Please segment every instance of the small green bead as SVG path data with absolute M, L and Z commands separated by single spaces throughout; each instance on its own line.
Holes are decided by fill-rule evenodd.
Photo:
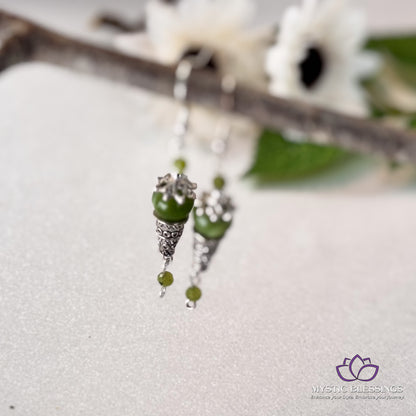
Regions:
M 202 293 L 200 289 L 196 286 L 190 286 L 186 291 L 186 296 L 190 301 L 194 301 L 194 302 L 200 299 L 202 295 Z
M 168 272 L 169 271 L 165 271 L 160 273 L 159 274 L 157 278 L 157 279 L 160 284 L 161 285 L 165 287 L 172 285 L 172 284 L 174 280 L 172 273 Z
M 220 175 L 219 175 L 215 177 L 213 181 L 214 187 L 219 190 L 222 190 L 224 187 L 226 182 L 224 177 Z
M 178 169 L 178 173 L 183 173 L 187 165 L 185 160 L 181 158 L 179 158 L 174 161 L 174 166 Z
M 155 211 L 155 215 L 160 219 L 167 222 L 179 222 L 187 220 L 189 214 L 193 207 L 194 203 L 194 199 L 190 198 L 185 198 L 184 204 L 180 204 L 173 198 L 169 198 L 167 201 L 163 200 L 163 194 L 159 192 L 154 192 L 152 196 L 152 200 Z

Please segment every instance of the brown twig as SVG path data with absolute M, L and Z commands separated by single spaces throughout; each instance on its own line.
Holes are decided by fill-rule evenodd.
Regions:
M 159 94 L 172 96 L 174 80 L 175 68 L 164 66 L 154 62 L 132 57 L 65 36 L 44 28 L 23 18 L 0 11 L 0 71 L 20 62 L 38 61 L 50 63 L 149 90 Z M 410 132 L 396 129 L 371 121 L 350 117 L 294 101 L 277 98 L 265 93 L 241 85 L 236 89 L 235 106 L 234 111 L 250 118 L 261 125 L 274 129 L 294 129 L 312 136 L 314 141 L 332 143 L 344 149 L 361 152 L 379 154 L 390 160 L 416 162 L 416 135 Z M 218 109 L 221 97 L 220 82 L 216 75 L 205 71 L 192 73 L 189 84 L 188 100 L 191 102 Z
M 146 26 L 145 17 L 142 17 L 134 21 L 130 21 L 112 12 L 107 12 L 101 14 L 94 18 L 93 22 L 95 27 L 106 27 L 127 33 L 130 32 L 140 32 L 145 30 Z M 167 4 L 175 4 L 178 0 L 159 0 Z
M 127 20 L 112 13 L 104 13 L 99 15 L 93 19 L 93 25 L 98 28 L 103 27 L 107 27 L 122 32 L 126 33 L 131 32 L 137 32 L 144 31 L 146 27 L 145 20 L 142 18 L 132 22 L 127 21 Z

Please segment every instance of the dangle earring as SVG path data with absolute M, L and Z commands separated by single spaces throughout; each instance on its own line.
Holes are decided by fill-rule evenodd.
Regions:
M 178 155 L 173 164 L 177 170 L 177 174 L 173 175 L 169 173 L 159 178 L 152 196 L 152 201 L 154 208 L 154 215 L 156 219 L 156 228 L 159 250 L 163 257 L 163 268 L 156 278 L 161 286 L 160 297 L 165 296 L 166 288 L 172 284 L 174 279 L 172 274 L 167 269 L 173 259 L 176 247 L 183 232 L 184 226 L 193 207 L 196 196 L 194 191 L 197 185 L 189 180 L 184 173 L 186 162 L 182 155 L 189 122 L 190 109 L 186 102 L 189 78 L 193 68 L 193 63 L 189 60 L 184 59 L 178 65 L 176 71 L 176 79 L 174 87 L 174 96 L 182 105 L 174 129 L 174 138 Z
M 226 233 L 232 222 L 233 217 L 234 207 L 232 200 L 224 191 L 226 182 L 222 173 L 222 162 L 226 152 L 231 132 L 230 122 L 224 117 L 219 121 L 217 137 L 211 143 L 211 148 L 217 160 L 217 171 L 213 181 L 213 189 L 207 192 L 203 192 L 201 197 L 197 199 L 193 212 L 194 224 L 193 258 L 190 276 L 191 285 L 186 291 L 186 306 L 190 309 L 194 309 L 202 294 L 200 289 L 201 273 L 207 270 L 213 255 L 216 251 L 220 242 Z M 231 111 L 234 107 L 234 95 L 236 84 L 234 78 L 230 76 L 224 76 L 221 85 L 222 89 L 221 108 L 226 112 Z

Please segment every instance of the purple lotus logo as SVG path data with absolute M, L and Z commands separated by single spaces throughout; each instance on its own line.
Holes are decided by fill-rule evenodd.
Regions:
M 341 380 L 348 382 L 354 381 L 356 380 L 368 382 L 373 380 L 376 376 L 378 374 L 379 366 L 372 364 L 370 358 L 366 358 L 362 359 L 357 353 L 352 359 L 346 358 L 344 359 L 343 364 L 336 367 L 337 373 Z

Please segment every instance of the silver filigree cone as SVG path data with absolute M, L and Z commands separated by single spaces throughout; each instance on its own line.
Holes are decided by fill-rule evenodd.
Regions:
M 197 232 L 194 232 L 193 251 L 193 257 L 192 270 L 195 275 L 197 275 L 201 272 L 204 272 L 208 267 L 213 256 L 216 251 L 221 239 L 208 239 L 204 237 Z
M 177 245 L 183 232 L 185 222 L 168 223 L 163 221 L 159 219 L 156 219 L 156 230 L 158 241 L 159 250 L 165 260 L 172 260 Z

